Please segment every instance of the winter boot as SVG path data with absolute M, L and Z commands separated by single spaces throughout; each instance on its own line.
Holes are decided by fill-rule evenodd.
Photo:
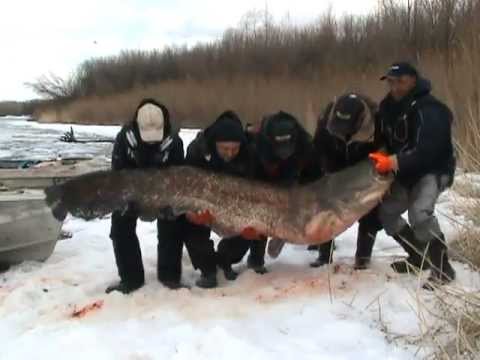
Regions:
M 370 264 L 372 252 L 375 241 L 376 236 L 376 232 L 367 231 L 360 226 L 358 231 L 357 238 L 357 248 L 355 257 L 354 270 L 367 270 Z
M 429 251 L 429 256 L 431 264 L 431 272 L 429 277 L 423 288 L 427 290 L 432 290 L 436 287 L 444 285 L 449 283 L 456 279 L 456 275 L 455 271 L 449 261 L 447 247 L 446 247 L 444 235 L 441 235 L 440 238 L 432 240 L 430 244 Z
M 214 273 L 202 273 L 200 278 L 196 281 L 196 285 L 201 288 L 205 289 L 209 289 L 216 288 L 218 285 L 217 276 L 216 272 Z
M 371 262 L 371 258 L 369 257 L 355 257 L 354 270 L 365 270 L 369 268 Z
M 176 290 L 185 289 L 189 289 L 190 287 L 186 285 L 179 281 L 171 280 L 163 280 L 159 282 L 161 283 L 161 284 L 170 290 Z
M 264 263 L 254 260 L 250 254 L 247 260 L 247 265 L 249 269 L 251 269 L 256 273 L 262 275 L 263 275 L 269 272 L 268 271 L 264 264 Z
M 407 273 L 414 271 L 418 272 L 422 270 L 427 270 L 430 266 L 428 260 L 424 257 L 423 252 L 424 252 L 423 247 L 416 238 L 413 229 L 407 225 L 400 231 L 397 235 L 393 236 L 400 246 L 407 252 L 408 256 L 406 259 L 394 262 L 390 265 L 395 272 L 402 274 Z
M 116 225 L 116 232 L 115 236 L 112 236 L 112 240 L 115 258 L 120 279 L 119 283 L 109 286 L 106 290 L 107 294 L 113 291 L 118 291 L 122 293 L 127 294 L 136 290 L 143 286 L 145 282 L 144 270 L 142 261 L 142 257 L 138 239 L 135 233 L 122 233 L 121 231 L 131 230 L 132 223 L 129 222 L 134 221 L 130 218 L 121 218 L 116 222 L 120 221 L 120 225 Z M 115 212 L 112 216 L 112 233 L 114 228 L 113 224 L 114 224 Z M 125 220 L 128 224 L 124 224 Z
M 309 265 L 312 266 L 310 267 L 317 268 L 327 264 L 331 264 L 333 260 L 334 241 L 333 240 L 326 243 L 319 245 L 319 255 L 317 259 Z
M 0 262 L 0 273 L 8 271 L 10 269 L 10 265 L 9 264 Z
M 310 265 L 311 267 L 316 268 L 332 263 L 332 258 L 329 256 L 331 255 L 325 256 L 321 253 L 320 253 L 318 258 L 313 262 Z
M 186 288 L 188 289 L 189 287 L 181 282 L 182 267 L 181 265 L 182 247 L 176 248 L 178 249 L 165 247 L 165 243 L 161 244 L 160 241 L 157 250 L 158 259 L 157 264 L 157 278 L 162 285 L 171 290 L 177 290 Z M 160 247 L 163 245 L 163 248 Z
M 137 290 L 143 286 L 144 282 L 140 283 L 132 282 L 120 281 L 119 283 L 111 285 L 112 286 L 107 287 L 107 288 L 105 292 L 108 294 L 114 291 L 117 291 L 123 294 L 129 294 Z
M 225 266 L 221 266 L 221 268 L 224 273 L 225 278 L 229 281 L 233 281 L 237 279 L 238 275 L 238 273 L 233 270 L 231 265 L 223 265 Z

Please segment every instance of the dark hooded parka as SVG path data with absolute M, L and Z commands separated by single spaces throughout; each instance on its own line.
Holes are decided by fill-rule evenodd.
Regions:
M 453 115 L 449 108 L 431 94 L 431 82 L 421 76 L 410 63 L 400 62 L 392 65 L 382 80 L 388 80 L 392 88 L 380 105 L 379 114 L 381 125 L 381 136 L 387 155 L 379 154 L 380 158 L 385 157 L 389 166 L 395 173 L 395 180 L 390 191 L 385 197 L 378 211 L 380 219 L 387 233 L 395 237 L 408 253 L 407 264 L 420 267 L 426 262 L 418 253 L 426 253 L 432 268 L 429 282 L 447 283 L 455 279 L 455 271 L 449 262 L 446 241 L 435 214 L 435 208 L 439 195 L 453 182 L 456 163 L 452 138 L 452 129 Z M 406 95 L 394 97 L 392 92 L 401 77 L 404 81 L 415 79 L 413 87 Z M 420 249 L 415 252 L 409 251 L 400 239 L 406 239 Z M 397 272 L 404 272 L 404 267 L 395 262 L 392 266 Z M 408 223 L 401 216 L 408 210 Z M 405 232 L 409 225 L 412 230 Z M 432 288 L 428 283 L 423 287 Z M 376 153 L 373 158 L 378 161 Z
M 289 186 L 296 183 L 310 181 L 315 170 L 312 163 L 313 147 L 312 138 L 295 117 L 288 113 L 281 111 L 263 118 L 259 131 L 252 139 L 252 144 L 255 154 L 256 165 L 255 168 L 255 177 L 260 180 L 282 185 Z
M 377 105 L 371 100 L 365 96 L 354 93 L 349 93 L 339 97 L 328 104 L 324 112 L 318 121 L 316 131 L 313 139 L 316 156 L 316 160 L 324 173 L 331 173 L 340 171 L 361 161 L 366 159 L 370 153 L 378 149 L 379 143 L 379 126 L 377 126 Z
M 183 164 L 184 160 L 183 142 L 173 128 L 170 120 L 170 116 L 166 107 L 152 99 L 145 99 L 139 105 L 132 120 L 127 124 L 123 126 L 116 138 L 112 156 L 112 169 L 117 170 L 154 168 L 159 169 L 170 166 Z M 124 212 L 116 211 L 112 214 L 112 222 L 110 236 L 113 242 L 115 256 L 121 283 L 126 284 L 126 290 L 140 287 L 144 282 L 144 271 L 139 241 L 136 232 L 136 228 L 138 216 L 134 208 L 130 208 Z M 181 261 L 183 244 L 181 233 L 186 219 L 165 217 L 157 220 L 158 238 L 158 261 L 157 274 L 159 280 L 169 286 L 173 283 L 179 283 L 181 276 Z M 137 120 L 138 112 L 146 105 L 152 105 L 160 109 L 163 116 L 163 137 L 161 141 L 148 143 L 142 140 Z
M 305 181 L 313 180 L 313 167 L 311 163 L 313 148 L 311 137 L 294 116 L 285 112 L 280 112 L 264 117 L 257 132 L 250 132 L 249 140 L 254 156 L 254 177 L 259 180 L 283 186 L 288 186 Z M 248 265 L 258 273 L 265 273 L 264 262 L 267 238 L 256 240 L 249 243 L 238 240 L 223 244 L 218 249 L 219 253 L 229 253 L 229 264 L 240 262 L 250 248 Z
M 379 146 L 379 129 L 377 117 L 377 105 L 367 97 L 356 93 L 347 93 L 330 102 L 319 119 L 314 137 L 315 158 L 316 166 L 321 169 L 320 173 L 326 174 L 340 171 L 361 161 L 367 159 L 369 154 L 377 150 Z M 377 210 L 375 209 L 360 220 L 357 241 L 356 264 L 359 268 L 364 268 L 371 256 L 376 234 L 382 228 L 377 216 Z M 312 266 L 320 265 L 330 262 L 331 258 L 333 241 L 320 246 L 319 259 Z
M 196 139 L 188 146 L 186 158 L 186 164 L 198 167 L 212 171 L 219 172 L 242 177 L 252 177 L 253 171 L 252 155 L 248 145 L 247 138 L 240 119 L 233 111 L 226 111 L 219 116 L 211 125 L 197 135 Z M 210 238 L 210 227 L 189 223 L 185 242 L 195 268 L 201 270 L 203 276 L 212 276 L 216 274 L 217 260 L 213 242 Z M 234 158 L 227 161 L 220 156 L 217 151 L 217 142 L 235 142 L 240 144 L 240 148 L 238 153 Z M 229 256 L 229 254 L 222 253 L 223 256 Z
M 381 140 L 388 153 L 396 154 L 398 165 L 397 179 L 406 187 L 410 187 L 427 174 L 443 175 L 447 176 L 453 181 L 456 163 L 451 130 L 453 115 L 449 108 L 431 94 L 432 87 L 429 80 L 419 77 L 415 89 L 406 97 L 399 102 L 394 101 L 390 94 L 380 103 L 379 116 L 381 123 Z

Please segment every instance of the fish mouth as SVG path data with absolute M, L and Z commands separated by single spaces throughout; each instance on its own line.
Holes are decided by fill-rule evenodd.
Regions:
M 370 169 L 371 172 L 375 181 L 380 184 L 385 184 L 390 183 L 393 179 L 393 174 L 391 173 L 381 174 L 375 169 L 373 165 L 372 165 Z
M 314 216 L 306 225 L 304 230 L 306 239 L 309 244 L 321 244 L 332 240 L 335 235 L 337 230 L 344 227 L 344 223 L 332 212 L 326 213 L 320 213 Z
M 362 197 L 361 198 L 360 203 L 363 204 L 376 203 L 380 202 L 385 192 L 386 191 L 382 188 L 379 189 L 375 191 L 369 192 Z

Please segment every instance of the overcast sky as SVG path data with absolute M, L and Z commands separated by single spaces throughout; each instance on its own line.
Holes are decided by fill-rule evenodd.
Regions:
M 170 44 L 194 44 L 199 41 L 213 40 L 221 35 L 223 30 L 237 25 L 241 18 L 247 11 L 265 8 L 266 4 L 277 21 L 288 15 L 294 23 L 304 23 L 315 19 L 331 5 L 336 14 L 353 13 L 366 13 L 374 7 L 378 0 L 267 0 L 195 0 L 79 0 L 75 1 L 59 0 L 1 0 L 0 5 L 0 100 L 25 100 L 36 96 L 23 84 L 50 72 L 63 76 L 68 75 L 81 61 L 91 57 L 115 54 L 124 49 L 145 49 L 160 48 Z

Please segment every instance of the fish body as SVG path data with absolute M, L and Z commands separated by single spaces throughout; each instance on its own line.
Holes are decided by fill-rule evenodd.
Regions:
M 132 206 L 140 217 L 155 218 L 166 212 L 179 215 L 189 211 L 202 211 L 207 210 L 213 215 L 214 220 L 211 226 L 214 231 L 222 235 L 233 235 L 238 234 L 247 227 L 255 228 L 258 232 L 267 236 L 298 244 L 315 244 L 328 241 L 344 231 L 378 204 L 391 185 L 392 176 L 379 175 L 368 160 L 337 173 L 329 175 L 309 184 L 290 187 L 283 187 L 186 166 L 172 167 L 159 170 L 130 170 L 97 172 L 78 177 L 58 186 L 53 186 L 45 190 L 47 202 L 57 218 L 63 220 L 68 213 L 87 220 L 104 216 L 116 210 L 125 210 Z

